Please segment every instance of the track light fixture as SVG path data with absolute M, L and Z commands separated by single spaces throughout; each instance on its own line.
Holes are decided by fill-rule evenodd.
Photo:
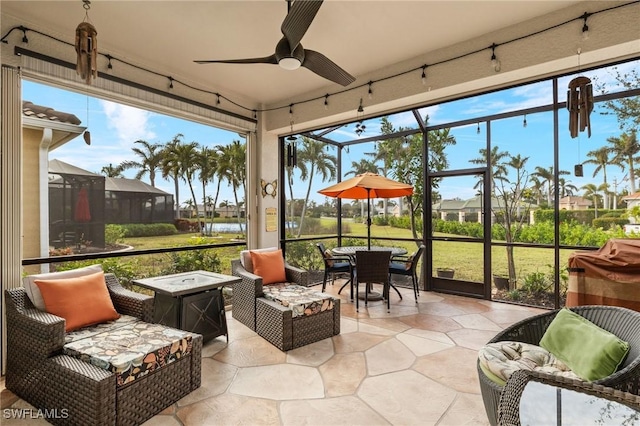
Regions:
M 328 102 L 329 94 L 326 94 L 324 98 L 324 106 L 325 110 L 328 110 L 328 104 L 329 106 Z
M 582 15 L 583 23 L 582 32 L 582 36 L 583 40 L 588 40 L 589 36 L 589 27 L 587 24 L 587 20 L 592 15 L 586 12 Z
M 259 118 L 257 116 L 257 110 L 254 109 L 253 112 L 253 118 L 255 119 Z
M 499 72 L 501 69 L 501 64 L 499 60 L 497 58 L 495 52 L 497 46 L 494 42 L 491 47 L 492 51 L 491 62 L 491 66 L 495 72 Z
M 583 39 L 587 40 L 590 34 L 588 20 L 592 15 L 598 15 L 620 7 L 633 6 L 638 2 L 630 2 L 622 6 L 617 5 L 591 13 L 586 12 L 561 24 L 553 25 L 519 37 L 502 41 L 499 45 L 494 43 L 490 47 L 492 52 L 491 57 L 491 67 L 496 72 L 501 72 L 501 61 L 497 58 L 495 50 L 499 46 L 506 45 L 539 35 L 541 33 L 552 30 L 560 26 L 573 25 L 574 21 L 582 19 L 583 23 L 581 30 Z M 421 80 L 423 85 L 427 86 L 426 80 L 427 76 L 426 71 L 428 65 L 424 64 L 408 71 L 403 71 L 377 80 L 373 80 L 338 92 L 324 95 L 324 106 L 328 110 L 328 96 L 338 95 L 346 91 L 357 90 L 367 85 L 369 97 L 373 95 L 372 85 L 378 82 L 392 79 L 414 71 L 421 70 Z M 0 39 L 0 43 L 9 44 L 8 37 L 15 31 L 22 32 L 22 43 L 29 43 L 26 31 L 34 31 L 36 35 L 45 37 L 55 41 L 65 43 L 54 36 L 33 30 L 22 25 L 11 27 Z M 82 54 L 87 56 L 85 61 L 90 60 L 98 56 L 95 29 L 87 22 L 83 29 L 87 34 L 82 34 L 87 41 L 87 47 L 91 47 L 93 54 L 87 55 L 83 50 Z M 179 80 L 175 80 L 186 88 L 216 96 L 216 105 L 221 105 L 221 96 L 248 113 L 254 112 L 253 108 L 238 104 L 221 94 L 194 87 Z M 121 63 L 157 75 L 162 75 L 154 71 L 131 63 L 125 60 L 102 54 L 108 61 L 107 67 L 108 71 L 113 68 L 111 59 L 116 59 Z M 477 53 L 477 51 L 472 51 L 451 58 L 447 58 L 433 63 L 429 66 L 445 64 Z M 97 68 L 88 66 L 83 74 L 97 78 Z M 85 20 L 88 20 L 88 14 L 91 4 L 91 0 L 82 0 L 85 11 Z M 295 104 L 302 104 L 322 99 L 322 97 L 303 100 Z M 286 104 L 270 109 L 271 110 L 280 110 L 286 108 Z M 170 79 L 170 89 L 174 79 L 165 75 L 164 77 Z M 260 112 L 268 110 L 258 109 Z M 430 85 L 426 90 L 431 90 Z M 293 104 L 290 104 L 290 112 Z M 91 28 L 92 34 L 88 33 Z M 91 39 L 89 44 L 89 36 Z
M 523 125 L 524 128 L 528 127 L 527 126 L 527 121 L 526 114 L 524 114 Z
M 175 80 L 170 76 L 168 77 L 169 81 L 169 89 L 173 89 L 174 88 L 173 84 L 173 80 Z
M 480 129 L 480 125 L 478 121 L 477 126 L 477 134 L 480 134 L 481 130 Z

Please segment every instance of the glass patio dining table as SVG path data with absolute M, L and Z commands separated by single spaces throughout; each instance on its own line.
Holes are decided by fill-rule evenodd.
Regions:
M 352 260 L 352 264 L 356 266 L 356 272 L 357 270 L 357 266 L 355 261 L 356 251 L 360 250 L 383 251 L 391 251 L 391 257 L 405 255 L 409 252 L 405 248 L 399 247 L 376 246 L 372 246 L 368 249 L 367 246 L 340 246 L 332 249 L 331 253 L 337 256 L 349 256 Z M 373 301 L 382 300 L 383 296 L 381 292 L 373 291 L 370 283 L 367 283 L 367 299 Z M 365 298 L 364 292 L 358 294 L 358 296 L 361 300 Z M 341 291 L 349 282 L 346 282 L 340 290 Z

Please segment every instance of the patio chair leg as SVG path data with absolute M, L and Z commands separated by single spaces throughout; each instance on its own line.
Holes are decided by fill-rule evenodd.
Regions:
M 394 289 L 398 295 L 401 301 L 403 298 L 401 294 L 397 288 L 397 287 L 390 283 L 390 287 Z

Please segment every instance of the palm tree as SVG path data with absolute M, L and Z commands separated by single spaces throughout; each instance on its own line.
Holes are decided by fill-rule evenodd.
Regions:
M 614 162 L 608 157 L 612 150 L 611 147 L 604 146 L 594 150 L 587 153 L 587 157 L 591 157 L 589 159 L 583 162 L 583 164 L 592 164 L 596 165 L 593 174 L 594 179 L 601 170 L 603 174 L 603 180 L 604 184 L 607 184 L 607 180 L 606 165 L 616 165 L 619 167 L 623 168 L 619 162 Z M 605 192 L 604 201 L 604 208 L 609 208 L 608 196 Z
M 112 164 L 110 164 L 107 166 L 102 167 L 101 172 L 103 174 L 108 177 L 115 178 L 123 178 L 124 176 L 123 174 L 124 168 L 120 165 L 114 167 Z
M 184 144 L 180 144 L 175 151 L 176 157 L 179 163 L 180 171 L 183 178 L 187 183 L 193 200 L 196 200 L 193 184 L 198 168 L 199 145 L 196 141 Z M 199 218 L 199 210 L 197 202 L 195 204 L 196 217 Z M 198 227 L 200 232 L 202 233 L 202 223 L 198 218 Z
M 546 168 L 539 166 L 535 166 L 535 172 L 532 173 L 532 175 L 540 178 L 542 183 L 546 184 L 547 190 L 547 202 L 548 206 L 552 206 L 552 195 L 554 187 L 554 170 L 553 166 Z M 559 170 L 558 173 L 559 176 L 564 175 L 569 175 L 569 171 Z
M 529 181 L 531 185 L 528 189 L 531 191 L 531 197 L 536 200 L 536 204 L 539 206 L 541 203 L 542 195 L 543 197 L 544 181 L 539 180 L 538 176 L 530 176 Z
M 578 190 L 578 188 L 568 180 L 564 178 L 559 178 L 558 181 L 560 193 L 560 197 L 571 196 L 573 196 Z
M 325 152 L 323 143 L 303 136 L 302 139 L 302 147 L 297 156 L 300 163 L 306 163 L 309 168 L 300 169 L 301 173 L 301 180 L 304 181 L 308 180 L 308 186 L 304 202 L 302 207 L 302 211 L 298 231 L 298 238 L 301 236 L 303 222 L 306 212 L 307 205 L 310 195 L 314 175 L 319 174 L 323 182 L 336 179 L 336 157 Z
M 175 209 L 174 216 L 177 220 L 179 217 L 180 206 L 179 197 L 179 181 L 181 178 L 181 167 L 177 157 L 177 151 L 179 146 L 182 142 L 183 135 L 179 133 L 174 136 L 174 138 L 165 145 L 162 151 L 162 158 L 160 166 L 161 167 L 162 177 L 166 179 L 170 177 L 173 179 L 175 192 Z
M 242 203 L 238 199 L 238 191 L 241 187 L 243 194 L 247 193 L 244 189 L 246 184 L 246 145 L 235 139 L 230 145 L 218 147 L 220 151 L 219 160 L 218 175 L 222 177 L 229 182 L 233 190 L 237 213 L 237 218 L 241 233 L 243 231 L 243 226 L 240 211 Z
M 492 193 L 496 183 L 496 179 L 500 179 L 508 173 L 507 166 L 502 162 L 509 157 L 509 153 L 505 151 L 499 151 L 499 146 L 493 146 L 489 154 L 489 161 L 491 165 L 491 181 Z M 487 165 L 487 150 L 483 148 L 479 150 L 480 157 L 469 160 L 472 164 L 477 164 L 483 166 Z
M 193 216 L 194 209 L 196 205 L 192 199 L 188 199 L 182 203 L 183 205 L 184 206 L 189 209 L 189 217 L 192 218 Z
M 595 217 L 598 218 L 598 199 L 600 191 L 606 191 L 607 187 L 603 184 L 597 186 L 593 183 L 589 183 L 584 185 L 580 188 L 584 190 L 584 197 L 593 201 L 594 205 Z
M 207 222 L 207 206 L 215 206 L 214 201 L 206 195 L 206 187 L 208 183 L 213 181 L 218 167 L 218 155 L 216 151 L 207 147 L 202 147 L 200 151 L 197 154 L 196 158 L 197 166 L 199 169 L 199 179 L 202 185 L 202 191 L 204 214 L 204 221 Z M 213 223 L 214 211 L 211 214 L 211 225 Z M 213 225 L 209 228 L 213 230 Z
M 637 139 L 636 132 L 635 130 L 629 134 L 625 132 L 620 135 L 620 137 L 608 137 L 606 141 L 612 144 L 611 150 L 614 154 L 613 162 L 621 165 L 626 163 L 628 167 L 628 176 L 630 184 L 630 193 L 632 194 L 636 192 L 635 179 L 635 172 L 634 163 L 640 160 L 640 144 Z
M 160 144 L 152 144 L 143 140 L 136 140 L 134 144 L 140 144 L 142 148 L 134 147 L 131 150 L 141 159 L 138 161 L 131 160 L 125 161 L 121 164 L 124 170 L 134 168 L 139 169 L 134 178 L 140 180 L 148 173 L 151 186 L 155 186 L 155 181 L 156 171 L 160 168 L 160 164 L 162 159 L 161 151 L 162 147 Z

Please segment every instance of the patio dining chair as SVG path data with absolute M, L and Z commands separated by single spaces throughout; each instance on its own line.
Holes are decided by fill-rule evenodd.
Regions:
M 364 294 L 365 306 L 368 306 L 368 297 L 372 283 L 378 283 L 383 284 L 383 297 L 387 302 L 387 311 L 390 312 L 390 296 L 389 298 L 390 283 L 389 266 L 391 255 L 391 251 L 379 251 L 357 250 L 356 255 L 355 288 L 356 296 L 356 311 L 359 311 L 359 296 L 358 289 L 360 283 L 366 283 Z
M 322 291 L 325 291 L 327 281 L 330 275 L 331 277 L 331 285 L 333 285 L 336 274 L 340 274 L 349 273 L 349 279 L 342 287 L 340 291 L 348 284 L 351 284 L 351 297 L 353 300 L 353 267 L 351 260 L 348 256 L 336 256 L 332 255 L 331 251 L 326 249 L 323 243 L 317 243 L 316 245 L 321 254 L 325 267 L 322 287 Z
M 419 293 L 417 273 L 417 265 L 425 248 L 423 244 L 414 253 L 408 256 L 394 256 L 389 266 L 389 274 L 393 275 L 410 276 L 412 280 L 412 284 L 416 303 L 418 303 L 418 297 Z

